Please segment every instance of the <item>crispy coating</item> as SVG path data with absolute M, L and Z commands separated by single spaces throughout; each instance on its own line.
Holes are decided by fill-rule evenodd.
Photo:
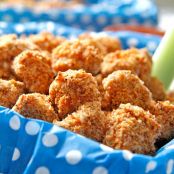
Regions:
M 35 35 L 30 35 L 29 38 L 32 42 L 38 46 L 41 50 L 43 50 L 47 51 L 51 53 L 53 49 L 57 47 L 59 45 L 64 41 L 65 41 L 65 38 L 61 37 L 57 37 L 48 32 L 42 32 L 42 33 Z
M 49 86 L 53 80 L 54 76 L 54 74 L 48 62 L 46 57 L 43 56 L 40 52 L 31 50 L 27 50 L 18 55 L 14 60 L 13 64 L 13 68 L 15 72 L 15 73 L 20 80 L 24 82 L 25 85 L 29 92 L 36 92 L 46 94 L 48 93 Z
M 124 149 L 129 150 L 136 153 L 151 154 L 155 152 L 155 148 L 154 144 L 159 135 L 160 131 L 160 126 L 156 121 L 154 116 L 148 112 L 145 111 L 141 108 L 137 106 L 134 106 L 130 104 L 121 104 L 119 108 L 111 113 L 111 116 L 110 127 L 106 133 L 103 143 L 107 145 L 116 149 Z
M 50 86 L 49 93 L 50 96 L 55 107 L 58 111 L 60 117 L 63 118 L 68 114 L 73 112 L 74 111 L 81 105 L 87 103 L 85 102 L 101 101 L 100 94 L 99 90 L 98 89 L 97 83 L 94 77 L 89 73 L 87 73 L 83 70 L 69 70 L 65 72 L 59 72 L 57 76 Z
M 10 63 L 11 63 L 11 62 L 14 58 L 16 56 L 22 52 L 23 51 L 27 49 L 37 50 L 39 48 L 36 45 L 30 42 L 26 39 L 18 39 L 16 35 L 6 35 L 1 37 L 0 38 L 0 51 L 1 55 L 0 58 L 0 62 L 5 62 L 3 61 Z
M 150 104 L 149 111 L 154 115 L 155 115 L 157 121 L 161 126 L 161 134 L 159 138 L 160 139 L 169 139 L 173 137 L 174 135 L 174 105 L 168 101 L 159 101 L 158 103 L 154 102 Z
M 79 36 L 80 39 L 89 39 L 89 38 L 94 40 L 97 44 L 99 48 L 104 54 L 105 55 L 109 53 L 114 52 L 117 50 L 121 50 L 121 45 L 120 41 L 116 38 L 111 37 L 106 35 L 102 35 L 94 34 L 85 33 Z
M 166 99 L 166 95 L 163 83 L 155 77 L 150 77 L 149 80 L 146 81 L 145 84 L 151 92 L 152 94 L 153 99 L 157 101 L 164 101 Z
M 83 69 L 87 72 L 89 72 L 93 74 L 97 74 L 100 70 L 100 66 L 102 61 L 102 58 L 103 54 L 101 53 L 99 48 L 97 47 L 96 42 L 91 39 L 86 39 L 82 40 L 78 39 L 79 40 L 70 41 L 66 41 L 61 44 L 56 48 L 54 49 L 53 54 L 53 61 L 52 65 L 55 72 L 61 71 L 65 71 L 69 69 L 77 70 L 78 69 Z
M 133 49 L 123 50 L 117 51 L 109 54 L 104 57 L 104 60 L 102 64 L 101 65 L 101 71 L 104 76 L 106 76 L 114 71 L 119 70 L 129 70 L 133 72 L 131 73 L 134 73 L 139 76 L 139 78 L 143 80 L 143 81 L 147 81 L 146 80 L 150 75 L 152 67 L 152 62 L 151 58 L 146 50 L 144 49 L 138 50 L 140 49 L 131 48 Z
M 103 80 L 103 86 L 105 91 L 104 98 L 102 102 L 102 105 L 104 109 L 115 109 L 121 104 L 131 103 L 131 104 L 139 106 L 145 109 L 148 107 L 149 103 L 152 99 L 152 97 L 151 93 L 141 80 L 134 74 L 131 73 L 131 71 L 125 70 L 118 70 L 109 75 L 108 77 Z
M 87 137 L 101 142 L 103 140 L 105 132 L 105 125 L 103 124 L 104 114 L 101 110 L 101 103 L 99 102 L 88 102 L 90 103 L 86 103 L 83 105 L 79 106 L 78 110 L 67 116 L 66 118 L 59 122 L 56 121 L 53 123 L 64 128 L 72 131 L 79 134 L 83 135 Z
M 10 35 L 5 35 L 0 37 L 0 51 L 1 55 L 0 58 L 0 78 L 8 80 L 11 79 L 15 79 L 14 73 L 13 72 L 11 68 L 12 61 L 14 58 L 16 56 L 24 50 L 29 49 L 38 49 L 37 46 L 30 42 L 25 39 L 18 39 L 16 35 L 12 34 Z
M 39 119 L 44 120 L 50 122 L 51 122 L 55 119 L 59 120 L 58 114 L 56 114 L 51 104 L 50 97 L 43 94 L 35 93 L 31 93 L 33 94 L 25 94 L 21 95 L 12 109 L 17 112 L 26 117 Z
M 21 82 L 20 82 L 13 80 L 8 80 L 10 81 L 0 79 L 0 105 L 3 106 L 10 108 L 15 104 L 19 96 L 24 93 L 25 87 L 24 89 L 24 84 Z

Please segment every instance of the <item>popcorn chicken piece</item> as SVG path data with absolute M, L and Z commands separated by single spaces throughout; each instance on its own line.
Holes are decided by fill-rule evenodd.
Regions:
M 90 103 L 86 103 L 83 105 L 79 106 L 78 110 L 67 116 L 66 118 L 59 122 L 55 121 L 53 123 L 64 128 L 79 134 L 83 135 L 87 137 L 101 142 L 104 136 L 105 132 L 105 125 L 103 124 L 104 114 L 101 110 L 101 103 L 99 102 L 88 102 Z
M 17 112 L 26 117 L 39 119 L 44 120 L 50 122 L 51 122 L 55 119 L 59 120 L 58 114 L 56 114 L 53 107 L 52 106 L 49 96 L 47 96 L 43 94 L 35 93 L 31 93 L 33 94 L 25 94 L 21 95 L 12 109 Z
M 150 104 L 149 111 L 154 115 L 155 115 L 157 121 L 161 126 L 161 134 L 159 138 L 160 139 L 169 139 L 173 137 L 174 135 L 174 105 L 168 101 L 159 101 L 158 103 L 154 102 Z
M 20 82 L 13 80 L 8 80 L 10 81 L 0 79 L 0 105 L 6 107 L 11 108 L 16 102 L 19 96 L 24 93 L 25 88 L 23 83 L 21 82 Z
M 33 50 L 37 50 L 38 48 L 37 46 L 30 42 L 26 39 L 18 39 L 16 35 L 4 35 L 6 36 L 1 36 L 0 39 L 0 51 L 1 55 L 0 58 L 0 62 L 5 62 L 3 61 L 10 63 L 11 63 L 15 56 L 16 56 L 22 52 L 23 51 L 27 49 Z
M 65 38 L 61 37 L 57 37 L 48 32 L 42 32 L 42 33 L 35 35 L 31 35 L 29 36 L 29 40 L 30 40 L 35 44 L 42 50 L 43 50 L 47 51 L 51 53 L 54 48 L 55 48 L 63 42 L 65 41 Z
M 85 33 L 79 36 L 80 39 L 89 39 L 89 38 L 94 40 L 97 44 L 99 48 L 103 53 L 105 55 L 109 53 L 114 52 L 117 50 L 121 50 L 121 45 L 120 41 L 116 38 L 111 37 L 106 35 L 94 34 Z
M 113 71 L 120 70 L 130 70 L 131 72 L 136 74 L 141 80 L 146 81 L 147 78 L 149 78 L 151 72 L 152 66 L 152 61 L 150 56 L 146 50 L 144 49 L 138 50 L 140 49 L 131 48 L 133 49 L 123 50 L 117 51 L 109 54 L 104 57 L 104 60 L 102 64 L 101 65 L 101 73 L 105 76 L 112 73 Z
M 83 69 L 87 72 L 89 72 L 93 74 L 97 74 L 100 70 L 100 66 L 102 61 L 102 56 L 103 56 L 100 51 L 96 44 L 92 39 L 88 39 L 82 40 L 78 39 L 80 40 L 68 41 L 66 41 L 61 44 L 56 48 L 54 49 L 53 54 L 53 61 L 52 65 L 55 72 L 64 71 L 68 70 L 69 69 L 77 70 L 79 69 Z
M 111 74 L 106 78 L 103 81 L 103 85 L 105 92 L 104 97 L 102 103 L 102 107 L 105 109 L 111 109 L 109 110 L 115 109 L 122 103 L 124 104 L 129 103 L 139 106 L 145 109 L 148 108 L 149 102 L 151 102 L 152 98 L 152 96 L 150 92 L 146 86 L 144 86 L 144 84 L 136 75 L 131 73 L 131 71 L 125 70 L 118 70 L 120 71 L 116 71 Z
M 81 105 L 87 103 L 85 102 L 101 101 L 100 94 L 99 90 L 98 89 L 97 83 L 95 79 L 90 73 L 86 73 L 85 71 L 81 70 L 69 70 L 65 72 L 59 72 L 57 76 L 50 86 L 49 93 L 51 99 L 61 118 L 63 118 L 68 114 L 73 112 Z
M 129 150 L 136 153 L 151 154 L 155 152 L 155 148 L 154 144 L 159 135 L 160 131 L 160 126 L 155 120 L 155 116 L 154 116 L 148 112 L 145 111 L 141 108 L 137 106 L 134 106 L 130 104 L 121 104 L 119 108 L 111 113 L 111 118 L 110 127 L 106 133 L 103 143 L 107 145 L 116 149 L 124 149 Z
M 36 92 L 46 94 L 48 93 L 48 90 L 51 83 L 53 81 L 54 75 L 46 57 L 45 57 L 38 51 L 34 51 L 28 50 L 21 53 L 21 54 L 16 57 L 13 63 L 13 68 L 15 72 L 15 73 L 20 80 L 23 81 L 26 87 L 29 92 Z
M 150 77 L 148 81 L 145 82 L 145 84 L 151 92 L 152 94 L 153 99 L 157 101 L 164 101 L 166 99 L 166 95 L 163 83 L 161 81 L 154 77 Z

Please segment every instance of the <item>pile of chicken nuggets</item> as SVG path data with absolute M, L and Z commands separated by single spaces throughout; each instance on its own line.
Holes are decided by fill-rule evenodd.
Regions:
M 152 58 L 145 49 L 139 49 L 133 48 L 126 50 L 122 50 L 119 40 L 106 36 L 92 36 L 88 34 L 84 34 L 73 40 L 67 40 L 64 38 L 44 32 L 39 34 L 35 35 L 17 37 L 16 35 L 7 35 L 0 37 L 0 105 L 10 108 L 26 117 L 40 119 L 47 121 L 79 134 L 80 134 L 116 149 L 126 149 L 136 153 L 150 154 L 154 154 L 156 150 L 156 142 L 165 139 L 171 139 L 174 135 L 174 107 L 173 103 L 174 99 L 173 94 L 168 96 L 165 92 L 163 85 L 159 80 L 151 76 L 152 64 Z

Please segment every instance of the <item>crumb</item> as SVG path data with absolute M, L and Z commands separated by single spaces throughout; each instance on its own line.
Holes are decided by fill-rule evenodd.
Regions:
M 103 53 L 105 55 L 109 53 L 114 52 L 117 50 L 121 50 L 121 45 L 120 41 L 116 38 L 114 38 L 109 36 L 93 35 L 95 36 L 88 34 L 90 33 L 85 33 L 79 36 L 80 39 L 89 39 L 89 38 L 94 40 L 97 44 L 99 48 Z
M 86 103 L 86 102 L 99 101 L 101 100 L 100 95 L 98 88 L 97 83 L 94 77 L 89 73 L 87 73 L 83 70 L 69 70 L 65 72 L 59 72 L 57 76 L 50 86 L 49 93 L 50 96 L 61 118 L 64 118 L 67 114 L 71 113 L 76 110 L 79 106 Z
M 25 51 L 20 54 L 14 59 L 13 66 L 14 71 L 17 77 L 22 81 L 23 81 L 26 87 L 29 92 L 36 92 L 46 94 L 48 93 L 49 86 L 53 80 L 54 76 L 54 74 L 51 69 L 50 65 L 48 63 L 47 58 L 45 58 L 39 51 L 27 50 L 29 51 Z
M 23 83 L 21 82 L 20 82 L 13 80 L 8 80 L 10 81 L 0 79 L 0 105 L 6 107 L 11 108 L 16 102 L 19 96 L 24 93 L 25 88 Z
M 61 37 L 57 37 L 48 32 L 42 32 L 42 33 L 35 35 L 31 35 L 29 36 L 29 40 L 30 40 L 35 44 L 42 50 L 43 50 L 47 51 L 51 53 L 54 48 L 55 48 L 63 42 L 65 41 L 65 38 Z
M 145 81 L 150 75 L 152 67 L 152 60 L 150 56 L 146 50 L 144 49 L 138 50 L 140 49 L 131 48 L 133 49 L 123 50 L 117 51 L 106 55 L 102 64 L 101 65 L 101 71 L 104 77 L 110 74 L 114 71 L 119 70 L 130 70 L 131 72 L 136 74 L 141 80 Z
M 119 108 L 117 110 L 113 110 L 111 114 L 111 123 L 110 127 L 106 133 L 103 143 L 107 145 L 116 149 L 124 149 L 129 150 L 136 153 L 151 154 L 155 153 L 155 148 L 154 144 L 160 133 L 160 126 L 155 120 L 155 116 L 154 116 L 148 112 L 137 106 L 134 106 L 130 104 L 121 104 Z
M 166 99 L 166 95 L 163 83 L 161 81 L 154 77 L 150 77 L 148 81 L 145 82 L 145 84 L 151 92 L 152 94 L 153 99 L 157 101 L 164 101 Z
M 152 99 L 152 97 L 151 93 L 148 89 L 144 84 L 144 82 L 139 79 L 136 75 L 131 73 L 131 71 L 125 70 L 118 70 L 109 75 L 108 77 L 103 80 L 103 85 L 105 92 L 104 97 L 102 103 L 102 107 L 105 109 L 115 109 L 122 103 L 124 104 L 129 103 L 139 106 L 145 109 L 145 111 L 149 104 L 149 103 Z
M 69 130 L 79 134 L 83 135 L 87 137 L 101 142 L 105 133 L 105 130 L 104 125 L 102 120 L 104 119 L 104 114 L 101 110 L 101 103 L 99 102 L 88 102 L 90 103 L 86 103 L 83 105 L 79 106 L 78 110 L 69 115 L 64 119 L 63 120 L 58 122 L 56 121 L 53 123 L 55 124 Z
M 160 101 L 156 103 L 156 102 L 149 104 L 150 105 L 149 110 L 153 115 L 155 115 L 157 121 L 161 126 L 161 137 L 160 135 L 159 139 L 169 139 L 173 137 L 174 135 L 174 105 L 168 101 Z
M 40 119 L 46 121 L 51 122 L 55 119 L 59 120 L 58 114 L 56 114 L 51 104 L 50 97 L 43 94 L 35 93 L 31 93 L 33 94 L 25 94 L 21 95 L 12 109 L 15 111 L 28 118 L 33 118 Z
M 85 40 L 66 41 L 61 44 L 56 48 L 54 49 L 53 54 L 53 63 L 52 63 L 54 71 L 56 72 L 61 71 L 65 71 L 69 69 L 77 70 L 79 69 L 83 69 L 87 72 L 91 73 L 95 75 L 95 74 L 99 73 L 102 60 L 102 56 L 103 56 L 93 40 L 89 39 L 85 39 Z

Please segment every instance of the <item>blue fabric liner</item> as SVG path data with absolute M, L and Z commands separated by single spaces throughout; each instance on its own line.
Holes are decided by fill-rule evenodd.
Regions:
M 116 174 L 114 173 L 123 174 L 143 174 L 147 173 L 156 174 L 174 174 L 174 140 L 169 143 L 160 149 L 154 157 L 150 156 L 138 154 L 132 154 L 131 152 L 124 150 L 115 150 L 86 138 L 49 123 L 43 121 L 32 119 L 28 119 L 9 109 L 0 106 L 0 129 L 1 127 L 0 136 L 0 173 L 7 174 L 62 174 L 66 173 L 71 174 Z
M 76 27 L 86 30 L 102 31 L 101 30 L 108 25 L 124 23 L 133 24 L 137 23 L 138 24 L 153 25 L 151 26 L 157 25 L 158 21 L 158 10 L 156 4 L 153 0 L 93 0 L 85 0 L 86 4 L 78 7 L 66 9 L 53 9 L 45 11 L 40 10 L 33 8 L 28 8 L 19 6 L 13 7 L 5 7 L 1 5 L 0 12 L 0 21 L 15 22 L 20 23 L 32 21 L 41 22 L 47 21 L 51 21 L 60 23 L 64 25 Z
M 174 174 L 174 140 L 173 140 L 160 149 L 154 157 L 150 156 L 138 154 L 132 154 L 131 152 L 124 150 L 114 150 L 108 147 L 54 125 L 40 120 L 26 118 L 11 110 L 0 106 L 0 173 L 3 174 L 118 174 L 143 174 L 147 173 L 154 174 Z M 41 31 L 46 30 L 58 35 L 64 36 L 68 38 L 73 38 L 84 32 L 83 30 L 75 29 L 58 24 L 49 22 L 45 23 L 30 23 L 22 24 L 6 23 L 0 22 L 0 34 L 15 33 L 19 35 L 24 34 L 35 34 Z M 145 35 L 140 33 L 121 31 L 119 32 L 113 32 L 91 33 L 94 35 L 103 35 L 107 34 L 112 36 L 117 37 L 121 40 L 123 48 L 128 48 L 130 43 L 135 44 L 138 48 L 147 47 L 149 48 L 153 54 L 154 48 L 159 44 L 161 37 L 150 35 Z
M 75 38 L 79 35 L 85 32 L 85 31 L 80 29 L 76 29 L 72 27 L 67 27 L 57 23 L 49 22 L 38 23 L 36 22 L 31 22 L 23 24 L 17 23 L 12 23 L 0 22 L 0 34 L 6 34 L 15 33 L 19 35 L 25 34 L 26 35 L 32 34 L 36 34 L 42 31 L 48 31 L 56 35 L 65 36 L 63 37 L 70 38 Z M 160 42 L 161 38 L 162 37 L 148 34 L 124 31 L 120 31 L 118 32 L 107 32 L 91 33 L 95 36 L 100 35 L 107 35 L 118 38 L 120 39 L 123 49 L 125 49 L 129 48 L 133 46 L 139 48 L 147 48 L 150 53 L 153 54 Z

